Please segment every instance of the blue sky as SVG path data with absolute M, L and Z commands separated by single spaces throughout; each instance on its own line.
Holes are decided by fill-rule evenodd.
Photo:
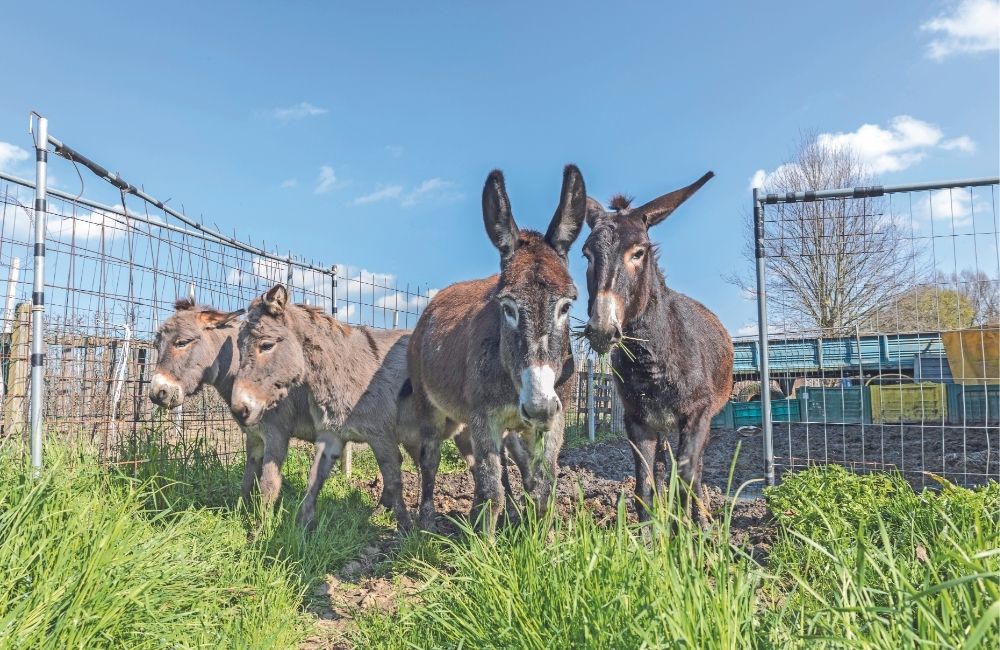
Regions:
M 519 225 L 543 230 L 555 207 L 563 164 L 573 161 L 582 168 L 590 194 L 603 199 L 622 190 L 644 201 L 714 170 L 718 177 L 654 233 L 670 285 L 708 304 L 734 333 L 754 320 L 754 306 L 722 277 L 744 265 L 741 257 L 751 178 L 784 162 L 803 129 L 832 134 L 860 147 L 886 184 L 993 175 L 1000 169 L 1000 74 L 997 0 L 879 3 L 661 3 L 259 3 L 9 3 L 3 11 L 0 101 L 0 168 L 30 177 L 28 110 L 48 116 L 53 134 L 155 194 L 242 236 L 317 260 L 345 262 L 433 287 L 497 271 L 499 258 L 483 232 L 479 198 L 483 180 L 491 168 L 503 168 Z M 80 186 L 71 168 L 55 168 L 57 186 L 72 192 Z M 577 244 L 569 260 L 582 291 L 584 266 Z M 92 179 L 86 195 L 114 202 Z

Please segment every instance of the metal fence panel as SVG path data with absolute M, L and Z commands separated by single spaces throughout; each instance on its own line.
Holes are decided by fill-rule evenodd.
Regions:
M 112 174 L 96 181 L 77 157 L 73 163 L 49 155 L 49 165 L 59 164 L 60 178 L 79 177 L 89 191 L 119 197 L 117 203 L 95 201 L 50 188 L 44 205 L 45 232 L 39 233 L 34 182 L 0 173 L 0 271 L 5 301 L 0 323 L 0 388 L 4 400 L 0 441 L 16 447 L 26 442 L 30 396 L 38 394 L 46 437 L 69 440 L 95 449 L 105 461 L 134 460 L 152 441 L 179 450 L 208 446 L 226 458 L 243 451 L 243 439 L 225 405 L 210 387 L 189 399 L 178 411 L 166 414 L 148 400 L 147 391 L 157 354 L 152 342 L 158 325 L 173 313 L 175 299 L 189 297 L 223 310 L 238 310 L 279 281 L 288 284 L 295 301 L 324 307 L 346 323 L 381 328 L 412 328 L 429 297 L 428 287 L 400 283 L 393 275 L 372 272 L 346 264 L 328 265 L 306 261 L 292 254 L 269 251 L 221 233 L 173 209 Z M 36 321 L 44 333 L 40 338 L 31 334 L 32 274 L 35 268 L 36 237 L 44 240 L 44 320 Z M 31 346 L 37 342 L 44 355 L 43 391 L 29 387 Z M 123 182 L 106 184 L 109 176 Z

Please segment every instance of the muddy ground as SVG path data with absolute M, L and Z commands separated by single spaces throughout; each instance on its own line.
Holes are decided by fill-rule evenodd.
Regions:
M 905 426 L 833 426 L 775 423 L 774 446 L 778 473 L 818 463 L 843 463 L 858 469 L 901 469 L 915 488 L 936 483 L 923 471 L 933 472 L 961 485 L 982 484 L 989 478 L 1000 481 L 1000 430 Z M 730 497 L 741 484 L 763 478 L 763 438 L 758 428 L 743 431 L 714 430 L 704 458 L 704 481 L 712 510 L 718 517 L 729 503 L 733 505 L 732 542 L 763 563 L 776 534 L 766 503 L 760 496 L 761 481 L 747 488 L 735 502 Z M 310 609 L 317 618 L 317 633 L 304 648 L 350 648 L 343 638 L 357 612 L 371 608 L 389 612 L 400 597 L 415 593 L 418 586 L 407 576 L 393 575 L 385 561 L 399 543 L 396 536 L 388 533 L 314 592 Z M 634 468 L 631 447 L 626 439 L 614 439 L 593 444 L 567 445 L 560 454 L 556 504 L 561 516 L 572 515 L 580 498 L 600 523 L 615 520 L 619 499 L 626 496 L 630 521 L 636 517 L 631 501 Z M 472 504 L 473 480 L 468 470 L 439 475 L 434 500 L 438 513 L 438 533 L 456 534 L 453 520 L 467 517 Z M 420 493 L 417 475 L 404 473 L 404 496 L 414 513 Z M 382 488 L 379 478 L 356 482 L 376 500 Z M 507 466 L 515 494 L 520 495 L 520 480 L 516 465 Z M 731 465 L 738 446 L 740 450 L 735 467 Z

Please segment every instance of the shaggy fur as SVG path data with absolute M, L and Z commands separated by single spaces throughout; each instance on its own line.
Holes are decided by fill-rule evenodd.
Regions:
M 196 305 L 193 300 L 181 299 L 175 303 L 176 313 L 163 322 L 157 331 L 155 344 L 158 352 L 158 363 L 151 379 L 150 400 L 164 408 L 179 407 L 185 398 L 198 392 L 205 385 L 213 385 L 227 405 L 231 405 L 234 380 L 239 364 L 236 320 L 243 312 L 224 313 L 212 307 Z M 315 430 L 308 415 L 308 404 L 303 391 L 295 391 L 276 408 L 266 413 L 259 423 L 253 426 L 240 425 L 245 437 L 247 458 L 241 493 L 247 503 L 255 485 L 259 487 L 262 500 L 268 506 L 276 499 L 281 481 L 280 469 L 290 437 L 314 441 Z
M 398 418 L 398 398 L 407 379 L 406 354 L 409 330 L 375 330 L 343 324 L 315 307 L 289 304 L 286 287 L 279 284 L 251 303 L 237 338 L 241 362 L 234 391 L 233 408 L 235 416 L 245 423 L 251 423 L 282 403 L 292 391 L 303 390 L 308 400 L 308 412 L 316 431 L 317 457 L 310 474 L 310 484 L 317 488 L 306 495 L 299 517 L 312 518 L 317 495 L 345 441 L 366 442 L 374 452 L 383 478 L 382 504 L 392 509 L 401 528 L 407 528 L 409 519 L 402 496 L 400 443 L 418 461 L 420 442 L 416 428 L 406 428 L 404 418 Z
M 573 363 L 566 310 L 577 293 L 567 268 L 566 253 L 581 229 L 587 206 L 583 178 L 574 166 L 566 166 L 560 203 L 544 237 L 539 233 L 520 230 L 514 222 L 501 173 L 496 171 L 488 176 L 483 195 L 484 226 L 501 256 L 501 273 L 488 278 L 457 283 L 439 292 L 424 310 L 413 333 L 408 354 L 415 412 L 420 420 L 424 447 L 421 460 L 423 479 L 432 488 L 440 452 L 440 441 L 457 426 L 467 424 L 474 456 L 475 493 L 472 516 L 491 531 L 503 506 L 501 456 L 505 430 L 512 433 L 507 439 L 507 449 L 524 447 L 528 456 L 513 454 L 521 468 L 525 489 L 541 512 L 546 508 L 556 473 L 556 459 L 563 440 L 564 419 L 560 404 L 568 402 Z M 521 372 L 543 366 L 553 373 L 555 398 L 539 401 L 532 385 L 524 387 Z M 421 499 L 421 524 L 434 520 L 429 489 Z M 505 309 L 516 310 L 516 319 L 505 314 Z
M 715 315 L 698 302 L 667 287 L 647 232 L 649 227 L 659 223 L 711 178 L 711 171 L 694 184 L 658 198 L 634 210 L 625 204 L 608 214 L 593 198 L 588 201 L 588 223 L 592 229 L 583 247 L 590 264 L 587 273 L 589 297 L 587 335 L 593 347 L 602 354 L 610 349 L 615 378 L 623 403 L 626 428 L 633 445 L 636 480 L 636 506 L 640 519 L 647 519 L 653 493 L 654 474 L 661 480 L 668 464 L 666 432 L 676 427 L 679 431 L 678 474 L 701 498 L 702 455 L 708 440 L 711 418 L 724 406 L 732 391 L 733 349 L 729 334 Z M 658 461 L 663 471 L 654 473 Z M 625 345 L 627 353 L 614 344 Z

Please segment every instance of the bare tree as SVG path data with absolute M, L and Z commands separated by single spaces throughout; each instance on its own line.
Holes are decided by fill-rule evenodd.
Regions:
M 918 283 L 925 273 L 920 264 L 920 257 L 895 217 L 887 212 L 887 202 L 880 198 L 850 198 L 768 206 L 766 217 L 766 269 L 769 303 L 776 311 L 774 320 L 787 328 L 818 329 L 826 335 L 842 334 L 862 325 L 880 306 L 890 302 Z M 763 190 L 767 193 L 801 192 L 875 185 L 875 181 L 855 152 L 848 148 L 836 148 L 818 142 L 814 134 L 805 134 L 792 157 L 765 178 Z M 753 227 L 751 222 L 744 254 L 750 263 L 748 272 L 729 279 L 745 291 L 755 291 Z
M 967 325 L 978 326 L 988 326 L 995 327 L 1000 326 L 1000 283 L 992 279 L 982 270 L 966 269 L 960 272 L 947 275 L 938 282 L 946 283 L 956 291 L 962 294 L 969 302 L 972 313 L 971 322 Z

